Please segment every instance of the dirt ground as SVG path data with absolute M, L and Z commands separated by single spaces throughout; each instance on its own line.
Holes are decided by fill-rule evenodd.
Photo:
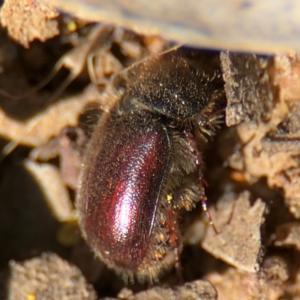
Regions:
M 0 299 L 133 299 L 300 299 L 300 118 L 300 58 L 294 53 L 272 56 L 201 50 L 199 62 L 212 70 L 218 69 L 222 76 L 227 100 L 224 111 L 224 121 L 213 140 L 209 140 L 204 154 L 206 189 L 210 214 L 218 233 L 208 224 L 200 205 L 193 211 L 182 215 L 182 236 L 184 247 L 181 257 L 183 279 L 180 283 L 175 269 L 166 272 L 154 286 L 136 283 L 126 286 L 122 280 L 95 257 L 82 238 L 76 220 L 77 216 L 74 203 L 78 187 L 77 182 L 86 143 L 102 113 L 110 110 L 117 97 L 110 87 L 110 79 L 127 67 L 149 55 L 161 53 L 175 44 L 161 37 L 150 35 L 139 35 L 130 30 L 106 24 L 92 24 L 61 13 L 52 7 L 33 0 L 6 0 L 2 5 L 0 15 L 0 274 Z

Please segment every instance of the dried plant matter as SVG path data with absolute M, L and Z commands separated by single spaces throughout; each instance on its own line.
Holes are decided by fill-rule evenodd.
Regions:
M 1 10 L 1 23 L 4 28 L 7 28 L 9 35 L 14 39 L 20 42 L 24 47 L 28 48 L 31 42 L 36 39 L 41 41 L 45 41 L 59 34 L 58 23 L 57 19 L 59 12 L 52 5 L 46 4 L 40 1 L 32 0 L 9 0 L 4 2 L 4 4 Z
M 96 294 L 92 287 L 88 284 L 79 269 L 54 254 L 46 253 L 39 257 L 20 263 L 12 261 L 10 265 L 11 278 L 8 284 L 8 300 L 23 299 L 47 299 L 52 300 L 56 299 L 89 300 L 97 299 Z

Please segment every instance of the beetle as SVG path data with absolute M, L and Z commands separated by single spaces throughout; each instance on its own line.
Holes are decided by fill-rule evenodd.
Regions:
M 205 205 L 204 181 L 202 172 L 203 166 L 201 150 L 207 139 L 206 135 L 213 135 L 220 118 L 218 107 L 220 100 L 224 98 L 224 90 L 219 76 L 210 76 L 193 62 L 193 52 L 178 47 L 162 54 L 147 58 L 124 71 L 114 81 L 116 86 L 121 86 L 119 99 L 110 112 L 101 118 L 95 129 L 87 148 L 81 175 L 79 192 L 76 200 L 79 216 L 79 224 L 85 239 L 99 258 L 111 268 L 122 274 L 125 279 L 136 277 L 140 281 L 147 280 L 151 282 L 157 279 L 163 270 L 168 269 L 178 262 L 182 246 L 178 224 L 178 215 L 181 209 L 191 210 L 200 201 Z

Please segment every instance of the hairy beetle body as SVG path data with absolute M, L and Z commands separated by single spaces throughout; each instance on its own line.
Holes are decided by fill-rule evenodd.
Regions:
M 220 85 L 214 82 L 210 76 L 205 76 L 178 49 L 158 56 L 149 58 L 135 65 L 120 75 L 120 79 L 126 83 L 124 92 L 119 101 L 109 114 L 100 121 L 89 144 L 81 179 L 81 187 L 77 201 L 83 235 L 99 257 L 110 267 L 128 276 L 136 275 L 140 280 L 157 278 L 161 271 L 168 268 L 178 261 L 178 256 L 182 248 L 177 221 L 177 213 L 181 208 L 192 209 L 196 203 L 205 198 L 202 177 L 202 160 L 198 145 L 204 142 L 203 132 L 210 132 L 211 124 L 215 119 L 214 112 L 217 100 L 223 95 Z M 191 173 L 196 173 L 195 180 L 184 180 Z

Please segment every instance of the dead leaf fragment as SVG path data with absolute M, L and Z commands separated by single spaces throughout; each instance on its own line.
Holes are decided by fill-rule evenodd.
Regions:
M 265 221 L 263 216 L 265 209 L 265 204 L 258 198 L 252 207 L 249 200 L 251 192 L 245 191 L 238 196 L 234 201 L 230 201 L 227 206 L 220 210 L 212 211 L 212 217 L 219 232 L 220 233 L 216 235 L 211 227 L 210 227 L 202 243 L 203 248 L 214 256 L 238 268 L 238 269 L 250 272 L 256 272 L 259 270 L 259 266 L 258 262 L 260 257 L 261 245 L 261 237 L 260 230 L 261 224 Z

